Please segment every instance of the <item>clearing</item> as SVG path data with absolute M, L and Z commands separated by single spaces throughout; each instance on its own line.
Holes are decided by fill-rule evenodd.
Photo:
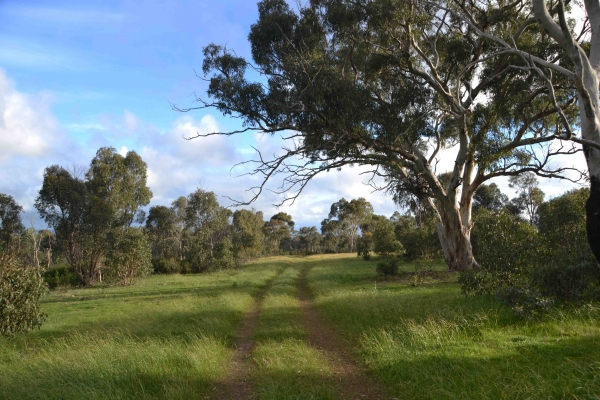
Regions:
M 48 318 L 42 329 L 13 339 L 0 338 L 0 399 L 439 399 L 600 398 L 600 304 L 591 304 L 575 308 L 562 308 L 551 317 L 529 321 L 518 318 L 494 297 L 472 298 L 461 295 L 454 275 L 443 271 L 445 266 L 403 264 L 401 277 L 386 281 L 376 276 L 376 262 L 366 262 L 349 254 L 264 258 L 236 270 L 197 275 L 152 276 L 130 287 L 53 290 L 42 302 Z

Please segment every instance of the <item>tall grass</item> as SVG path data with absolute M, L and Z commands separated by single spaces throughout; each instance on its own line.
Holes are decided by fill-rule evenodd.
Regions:
M 382 383 L 393 397 L 400 399 L 587 399 L 600 398 L 600 305 L 563 306 L 546 318 L 534 320 L 519 319 L 495 297 L 462 297 L 454 275 L 438 264 L 426 267 L 403 264 L 400 277 L 386 280 L 375 275 L 376 262 L 367 262 L 350 255 L 322 255 L 307 257 L 277 257 L 255 261 L 239 270 L 187 276 L 152 276 L 131 287 L 56 290 L 44 299 L 42 307 L 49 317 L 42 329 L 16 338 L 0 338 L 0 399 L 169 399 L 214 398 L 214 388 L 227 377 L 234 354 L 235 336 L 246 313 L 254 307 L 256 296 L 267 288 L 254 338 L 257 344 L 247 363 L 256 399 L 340 399 L 335 363 L 311 345 L 298 299 L 297 282 L 300 267 L 307 264 L 313 265 L 308 277 L 318 311 L 345 340 L 372 378 Z
M 414 287 L 409 278 L 378 282 L 374 272 L 376 264 L 332 256 L 316 258 L 310 278 L 319 308 L 351 340 L 371 374 L 384 382 L 392 394 L 399 398 L 420 399 L 437 399 L 600 398 L 600 306 L 595 305 L 563 307 L 545 319 L 533 320 L 519 319 L 494 297 L 476 298 L 462 296 L 452 276 L 442 274 L 426 283 Z M 414 265 L 406 264 L 402 267 L 406 273 L 414 271 Z
M 277 265 L 268 264 L 252 265 L 242 270 L 192 276 L 153 276 L 132 287 L 98 288 L 54 291 L 44 301 L 42 306 L 49 318 L 41 330 L 13 339 L 0 339 L 0 399 L 121 399 L 125 398 L 156 399 L 185 399 L 209 396 L 217 382 L 225 377 L 234 350 L 230 346 L 232 337 L 244 314 L 253 304 L 253 296 L 277 271 Z

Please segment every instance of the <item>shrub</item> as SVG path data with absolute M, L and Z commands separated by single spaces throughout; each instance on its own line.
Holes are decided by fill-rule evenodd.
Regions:
M 498 292 L 499 297 L 507 303 L 515 313 L 528 318 L 547 313 L 550 307 L 554 302 L 552 298 L 545 297 L 535 288 L 528 286 L 513 286 L 509 287 L 505 287 Z
M 399 255 L 404 253 L 404 249 L 400 241 L 398 241 L 395 235 L 393 223 L 386 219 L 381 219 L 376 222 L 373 234 L 373 248 L 376 253 L 383 256 L 388 257 L 392 255 Z
M 154 270 L 154 273 L 161 274 L 175 274 L 182 273 L 182 266 L 179 261 L 173 258 L 161 258 L 163 259 L 153 260 L 152 262 Z
M 442 252 L 438 235 L 436 231 L 433 219 L 423 221 L 418 227 L 414 220 L 405 218 L 396 225 L 395 232 L 396 237 L 403 245 L 406 250 L 404 258 L 410 261 L 420 259 L 431 260 L 441 256 Z
M 500 288 L 528 284 L 528 274 L 533 260 L 540 251 L 537 230 L 527 222 L 505 211 L 494 212 L 481 208 L 476 215 L 475 227 L 473 231 L 473 242 L 474 254 L 481 267 L 479 271 L 468 271 L 461 273 L 462 292 L 467 293 L 478 294 L 493 293 Z
M 373 234 L 370 232 L 364 232 L 362 236 L 358 239 L 356 244 L 357 252 L 358 257 L 362 257 L 367 261 L 371 259 L 371 253 L 373 249 Z
M 36 328 L 40 327 L 46 316 L 40 311 L 39 304 L 40 299 L 47 291 L 47 287 L 41 275 L 41 271 L 37 268 L 24 267 L 18 264 L 13 257 L 4 254 L 0 254 L 0 335 L 11 336 L 21 333 L 24 333 Z
M 81 281 L 78 275 L 74 273 L 72 267 L 67 265 L 64 265 L 59 267 L 44 271 L 42 275 L 45 282 L 46 282 L 50 289 L 53 289 L 60 286 L 78 286 L 81 282 Z
M 152 272 L 151 253 L 151 249 L 146 237 L 140 229 L 133 228 L 129 228 L 122 234 L 115 235 L 112 246 L 107 255 L 106 260 L 106 264 L 108 268 L 108 274 L 111 278 L 120 280 L 125 285 L 132 284 L 134 279 L 140 277 L 148 275 Z
M 396 258 L 393 258 L 388 260 L 381 262 L 377 264 L 376 270 L 378 274 L 385 277 L 392 276 L 397 276 L 399 270 L 400 260 Z
M 581 300 L 589 297 L 595 292 L 595 288 L 598 280 L 598 266 L 594 263 L 564 264 L 560 262 L 550 261 L 542 265 L 537 265 L 532 271 L 530 276 L 531 284 L 536 287 L 545 295 L 554 298 L 564 300 Z

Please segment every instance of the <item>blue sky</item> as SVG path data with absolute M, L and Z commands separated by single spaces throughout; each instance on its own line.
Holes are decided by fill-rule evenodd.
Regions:
M 244 190 L 253 185 L 250 178 L 237 178 L 229 170 L 234 163 L 252 158 L 249 146 L 254 145 L 269 154 L 277 153 L 279 141 L 247 135 L 228 139 L 217 137 L 186 142 L 182 136 L 236 128 L 238 121 L 221 117 L 214 109 L 183 114 L 171 110 L 170 102 L 185 108 L 193 105 L 193 93 L 202 94 L 207 86 L 195 76 L 194 70 L 201 72 L 202 48 L 212 42 L 226 45 L 242 56 L 249 56 L 248 33 L 257 16 L 256 1 L 213 0 L 179 1 L 29 1 L 0 0 L 0 192 L 10 194 L 27 210 L 25 221 L 34 220 L 33 201 L 41 185 L 43 169 L 50 165 L 87 165 L 99 147 L 112 146 L 120 151 L 133 150 L 139 153 L 149 166 L 149 185 L 155 195 L 151 204 L 168 204 L 178 196 L 186 195 L 198 187 L 238 199 L 248 198 Z M 362 184 L 368 178 L 359 175 L 360 168 L 323 175 L 310 184 L 295 205 L 279 209 L 294 216 L 298 226 L 319 225 L 332 203 L 342 198 L 366 197 L 374 205 L 375 213 L 389 215 L 396 209 L 390 199 Z M 253 205 L 268 217 L 278 211 L 271 205 L 279 200 L 277 196 L 266 193 Z M 548 181 L 541 188 L 550 195 L 557 195 L 571 186 Z M 505 182 L 500 181 L 501 187 L 510 194 Z M 228 205 L 229 201 L 222 197 L 221 204 Z

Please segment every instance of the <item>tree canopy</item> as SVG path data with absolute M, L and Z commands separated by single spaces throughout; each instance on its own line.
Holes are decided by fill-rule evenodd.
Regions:
M 200 108 L 213 108 L 243 120 L 243 129 L 230 132 L 215 132 L 207 135 L 231 135 L 247 131 L 281 133 L 288 144 L 283 155 L 270 159 L 260 156 L 254 174 L 264 177 L 251 201 L 258 196 L 272 177 L 284 176 L 280 192 L 286 192 L 288 200 L 295 199 L 314 176 L 325 171 L 356 164 L 370 167 L 374 177 L 383 177 L 387 183 L 378 187 L 394 193 L 409 192 L 436 214 L 436 228 L 450 269 L 464 269 L 476 263 L 472 253 L 470 239 L 472 198 L 478 187 L 491 178 L 531 171 L 543 176 L 558 177 L 568 168 L 554 167 L 549 161 L 555 154 L 573 154 L 578 150 L 570 147 L 551 147 L 559 117 L 555 111 L 558 103 L 566 116 L 574 112 L 574 94 L 556 87 L 552 99 L 547 98 L 548 87 L 535 71 L 511 67 L 523 62 L 518 56 L 490 57 L 497 49 L 470 27 L 469 23 L 455 16 L 455 9 L 464 8 L 488 31 L 503 37 L 528 19 L 527 10 L 511 8 L 509 3 L 501 1 L 485 6 L 468 3 L 437 5 L 427 1 L 407 2 L 392 0 L 313 0 L 294 12 L 284 0 L 264 0 L 258 4 L 259 18 L 249 34 L 253 63 L 238 56 L 227 48 L 213 44 L 204 49 L 203 71 L 209 80 L 208 99 L 199 98 Z M 534 53 L 553 52 L 560 61 L 566 58 L 564 52 L 533 26 L 512 37 L 519 46 Z M 435 170 L 439 150 L 457 145 L 458 152 L 447 182 L 440 182 Z M 260 81 L 249 81 L 247 70 L 256 70 L 265 78 Z

